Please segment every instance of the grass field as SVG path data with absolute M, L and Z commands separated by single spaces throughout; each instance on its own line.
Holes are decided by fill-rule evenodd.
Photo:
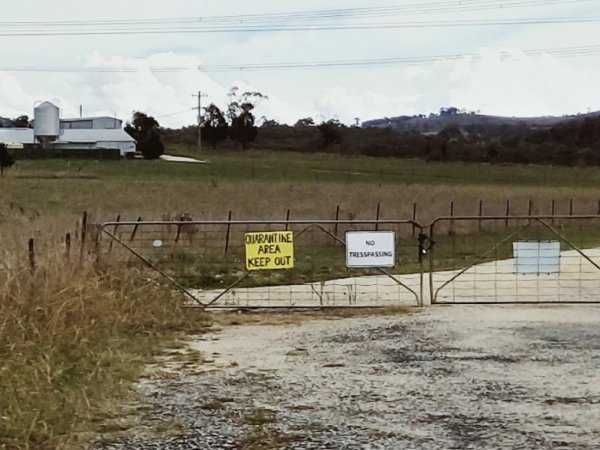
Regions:
M 68 263 L 57 259 L 65 233 L 78 231 L 83 210 L 90 212 L 90 222 L 106 222 L 121 214 L 121 219 L 158 219 L 187 211 L 196 219 L 226 219 L 230 210 L 234 219 L 285 219 L 288 209 L 292 219 L 332 219 L 339 205 L 340 219 L 374 219 L 379 203 L 383 219 L 407 219 L 413 216 L 413 204 L 417 204 L 417 219 L 424 224 L 438 216 L 448 215 L 453 201 L 455 215 L 476 215 L 482 200 L 485 214 L 505 214 L 508 199 L 512 213 L 527 214 L 531 199 L 533 213 L 548 214 L 554 199 L 556 214 L 576 213 L 597 213 L 600 196 L 600 169 L 473 165 L 457 163 L 428 163 L 417 161 L 253 150 L 246 152 L 205 152 L 200 156 L 211 164 L 185 164 L 156 161 L 21 160 L 0 178 L 0 345 L 0 374 L 15 395 L 0 391 L 0 449 L 5 442 L 9 448 L 54 445 L 101 410 L 102 398 L 110 392 L 121 393 L 134 380 L 147 357 L 165 346 L 160 341 L 173 338 L 176 332 L 201 329 L 178 313 L 177 300 L 170 298 L 166 306 L 161 300 L 170 289 L 141 282 L 140 273 L 92 268 L 79 269 L 74 256 Z M 33 237 L 40 253 L 37 273 L 32 278 L 27 269 L 27 240 Z M 407 249 L 404 271 L 418 267 L 412 248 Z M 307 266 L 305 276 L 331 277 L 333 272 L 320 273 L 322 267 Z M 442 263 L 450 268 L 462 263 L 450 255 L 454 241 L 447 243 L 449 259 Z M 73 415 L 67 416 L 55 404 L 72 405 Z M 142 294 L 148 300 L 143 308 L 136 302 Z M 586 243 L 598 243 L 595 230 Z M 98 388 L 88 389 L 89 380 L 99 383 Z M 153 336 L 148 337 L 147 324 L 153 324 Z M 192 150 L 177 149 L 178 154 L 193 154 Z M 97 354 L 102 354 L 101 364 L 96 366 Z M 22 372 L 23 378 L 5 376 Z M 131 368 L 122 363 L 131 357 Z M 485 234 L 478 240 L 487 244 Z M 31 369 L 18 371 L 29 363 Z M 228 267 L 219 267 L 225 275 Z
M 454 163 L 429 163 L 413 160 L 379 159 L 360 156 L 344 157 L 337 155 L 250 151 L 246 152 L 207 152 L 200 155 L 211 163 L 198 165 L 152 161 L 22 160 L 0 180 L 0 187 L 3 193 L 0 212 L 6 222 L 10 205 L 24 208 L 24 215 L 38 213 L 47 220 L 51 216 L 76 218 L 85 209 L 96 215 L 98 220 L 107 220 L 119 214 L 132 218 L 140 215 L 156 218 L 166 213 L 189 211 L 198 218 L 225 218 L 229 209 L 238 218 L 280 218 L 291 208 L 293 217 L 331 218 L 339 204 L 347 217 L 374 218 L 377 203 L 382 203 L 382 216 L 389 218 L 409 217 L 415 201 L 418 205 L 420 218 L 425 219 L 449 213 L 449 202 L 455 201 L 455 214 L 470 214 L 476 212 L 479 200 L 483 200 L 486 211 L 504 211 L 507 198 L 513 201 L 513 208 L 522 210 L 528 199 L 534 199 L 534 209 L 549 211 L 551 199 L 556 199 L 558 208 L 566 212 L 568 200 L 574 197 L 576 208 L 597 211 L 597 203 L 600 198 L 600 169 L 590 168 L 495 166 Z
M 90 214 L 89 221 L 99 223 L 121 216 L 121 220 L 156 219 L 166 216 L 175 217 L 187 210 L 194 219 L 226 219 L 230 210 L 234 219 L 285 219 L 288 208 L 292 219 L 333 219 L 338 208 L 341 219 L 374 219 L 380 204 L 380 217 L 386 219 L 410 219 L 416 203 L 418 221 L 424 225 L 436 217 L 450 214 L 452 202 L 454 215 L 477 215 L 481 201 L 484 214 L 505 214 L 508 199 L 512 214 L 527 214 L 531 202 L 533 214 L 550 214 L 553 200 L 556 214 L 575 213 L 598 213 L 600 197 L 600 169 L 539 166 L 498 166 L 455 163 L 427 163 L 415 160 L 381 159 L 359 156 L 353 157 L 325 154 L 307 154 L 253 150 L 248 152 L 208 151 L 200 155 L 211 164 L 185 164 L 156 161 L 21 160 L 0 179 L 0 233 L 3 247 L 25 252 L 27 238 L 34 237 L 41 248 L 48 239 L 55 245 L 67 233 L 76 230 L 84 209 Z M 193 150 L 177 149 L 171 153 L 194 154 Z

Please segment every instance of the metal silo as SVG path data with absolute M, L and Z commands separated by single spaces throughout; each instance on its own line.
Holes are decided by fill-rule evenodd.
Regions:
M 46 101 L 34 108 L 34 135 L 37 140 L 43 142 L 52 141 L 57 139 L 60 133 L 59 114 L 59 108 L 50 102 Z

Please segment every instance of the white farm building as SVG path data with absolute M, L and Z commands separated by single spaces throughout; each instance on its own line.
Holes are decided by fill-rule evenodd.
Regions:
M 32 147 L 36 144 L 42 148 L 38 151 L 62 152 L 81 155 L 88 151 L 95 152 L 103 151 L 117 153 L 122 157 L 132 156 L 136 151 L 136 141 L 122 129 L 122 120 L 111 117 L 65 118 L 61 120 L 58 107 L 50 102 L 43 102 L 34 108 L 33 128 L 0 128 L 0 143 L 7 144 L 9 148 L 15 149 Z

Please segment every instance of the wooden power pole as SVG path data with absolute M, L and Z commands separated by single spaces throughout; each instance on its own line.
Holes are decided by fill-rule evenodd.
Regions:
M 198 152 L 202 152 L 202 131 L 203 119 L 201 102 L 202 94 L 199 90 L 197 94 L 192 96 L 197 96 L 197 108 L 198 112 L 197 116 L 198 130 L 198 135 L 197 148 Z

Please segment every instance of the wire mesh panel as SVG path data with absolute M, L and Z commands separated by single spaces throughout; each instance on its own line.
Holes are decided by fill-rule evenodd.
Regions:
M 418 255 L 413 223 L 409 221 L 381 221 L 221 221 L 205 222 L 189 221 L 131 222 L 109 223 L 103 225 L 103 237 L 99 245 L 99 258 L 106 261 L 148 265 L 170 279 L 198 302 L 213 307 L 361 307 L 406 304 L 415 305 L 419 303 L 421 283 Z M 395 266 L 391 268 L 346 268 L 346 252 L 344 236 L 347 231 L 393 231 L 395 236 Z M 284 248 L 288 243 L 288 233 L 293 244 L 293 256 L 290 264 L 289 255 Z
M 437 219 L 431 226 L 429 237 L 434 243 L 429 253 L 429 296 L 432 303 L 529 303 L 600 302 L 600 216 L 535 216 L 507 217 L 470 217 Z

